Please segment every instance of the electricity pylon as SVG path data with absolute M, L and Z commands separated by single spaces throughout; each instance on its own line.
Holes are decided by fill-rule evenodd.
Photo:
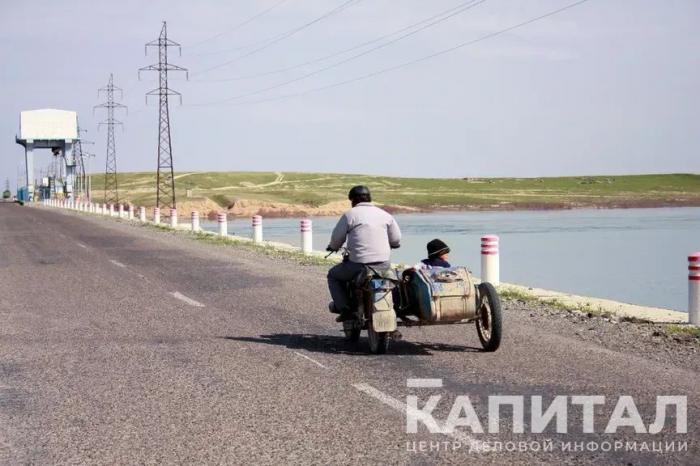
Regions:
M 158 63 L 139 69 L 139 78 L 141 71 L 159 71 L 159 87 L 150 91 L 146 94 L 146 104 L 148 100 L 148 96 L 159 95 L 159 128 L 158 149 L 157 192 L 156 206 L 160 208 L 167 207 L 176 208 L 176 199 L 172 153 L 170 121 L 169 116 L 169 95 L 177 95 L 182 103 L 182 95 L 168 87 L 168 71 L 183 71 L 187 73 L 187 69 L 168 63 L 168 47 L 179 47 L 181 55 L 181 45 L 167 38 L 167 25 L 164 20 L 159 38 L 145 45 L 146 55 L 148 54 L 148 47 L 158 47 L 158 53 L 159 59 Z
M 117 176 L 116 150 L 115 145 L 114 126 L 119 125 L 124 126 L 122 122 L 114 118 L 114 113 L 115 109 L 127 109 L 126 106 L 115 101 L 114 96 L 115 91 L 120 92 L 120 98 L 123 98 L 123 90 L 113 84 L 113 75 L 110 74 L 108 84 L 104 87 L 98 89 L 98 98 L 101 93 L 106 93 L 107 101 L 94 107 L 95 109 L 100 108 L 107 108 L 107 119 L 98 124 L 98 131 L 100 126 L 106 125 L 108 130 L 107 137 L 106 163 L 105 167 L 104 202 L 109 203 L 119 203 Z

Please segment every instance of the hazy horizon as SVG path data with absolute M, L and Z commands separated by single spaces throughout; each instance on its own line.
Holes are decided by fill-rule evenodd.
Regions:
M 575 0 L 538 0 L 527 3 L 487 0 L 413 35 L 341 64 L 344 60 L 401 35 L 378 39 L 462 4 L 459 0 L 422 2 L 317 0 L 275 0 L 235 2 L 126 1 L 119 5 L 87 0 L 3 2 L 0 35 L 3 60 L 0 177 L 15 185 L 18 167 L 24 167 L 24 149 L 15 143 L 20 111 L 51 107 L 77 111 L 85 139 L 95 141 L 92 173 L 104 166 L 106 129 L 96 130 L 105 113 L 91 108 L 105 100 L 96 94 L 112 72 L 130 112 L 116 115 L 126 126 L 116 131 L 117 165 L 120 172 L 156 171 L 158 119 L 155 98 L 146 107 L 144 93 L 157 86 L 155 72 L 144 72 L 139 82 L 136 70 L 158 61 L 153 49 L 144 57 L 144 44 L 158 37 L 162 20 L 167 20 L 169 37 L 183 45 L 181 56 L 171 48 L 169 62 L 190 69 L 189 82 L 179 73 L 171 73 L 170 86 L 183 94 L 183 106 L 174 98 L 170 105 L 175 171 L 309 172 L 440 178 L 615 176 L 631 174 L 700 173 L 698 126 L 700 119 L 700 54 L 700 36 L 695 23 L 700 14 L 700 3 L 689 0 L 604 2 L 592 0 L 520 28 L 408 66 L 368 78 L 360 78 L 471 41 L 569 5 Z M 50 160 L 49 151 L 35 151 L 36 179 Z M 355 50 L 324 60 L 320 58 L 357 46 Z

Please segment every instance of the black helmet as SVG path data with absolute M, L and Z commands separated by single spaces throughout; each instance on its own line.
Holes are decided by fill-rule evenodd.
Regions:
M 348 199 L 353 202 L 353 205 L 357 203 L 364 202 L 371 202 L 371 195 L 368 187 L 363 185 L 359 185 L 353 187 L 349 192 Z

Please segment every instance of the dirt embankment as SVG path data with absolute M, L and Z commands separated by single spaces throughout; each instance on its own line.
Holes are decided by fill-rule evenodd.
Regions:
M 185 217 L 193 210 L 198 211 L 202 217 L 214 220 L 218 212 L 226 211 L 229 216 L 236 217 L 247 217 L 258 215 L 268 218 L 306 217 L 329 216 L 339 216 L 350 208 L 348 201 L 337 201 L 325 204 L 317 207 L 300 204 L 242 199 L 236 201 L 226 208 L 222 207 L 212 200 L 208 199 L 186 199 L 178 202 L 178 210 L 181 216 Z M 399 213 L 418 212 L 420 209 L 402 206 L 383 205 L 383 208 L 392 213 Z
M 349 208 L 349 202 L 344 200 L 332 202 L 318 206 L 280 202 L 245 199 L 238 199 L 228 206 L 223 207 L 209 198 L 183 199 L 178 204 L 178 212 L 181 217 L 188 217 L 190 212 L 194 210 L 198 211 L 202 217 L 214 220 L 218 212 L 226 211 L 230 217 L 247 217 L 258 215 L 269 218 L 291 218 L 329 216 L 339 216 Z M 673 199 L 601 199 L 597 201 L 557 202 L 505 202 L 486 204 L 460 205 L 439 205 L 419 207 L 414 207 L 398 205 L 379 205 L 390 213 L 406 213 L 451 211 L 455 212 L 464 211 L 503 211 L 526 210 L 561 210 L 593 208 L 603 209 L 628 208 L 642 208 L 700 206 L 700 199 Z

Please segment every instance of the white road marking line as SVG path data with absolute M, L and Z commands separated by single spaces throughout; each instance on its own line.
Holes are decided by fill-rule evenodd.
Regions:
M 174 297 L 192 306 L 197 307 L 205 307 L 205 305 L 180 293 L 176 291 L 177 292 L 171 292 L 170 294 Z
M 126 268 L 126 265 L 122 263 L 112 259 L 111 259 L 108 261 L 115 265 L 122 268 Z
M 411 408 L 403 402 L 365 383 L 352 384 L 354 388 L 380 401 L 386 405 L 406 415 L 410 412 L 415 417 L 420 418 L 421 412 L 415 408 Z M 481 449 L 484 445 L 484 442 L 475 439 L 461 432 L 455 430 L 451 433 L 443 432 L 443 435 L 445 435 L 465 443 L 473 444 L 476 447 Z M 440 420 L 435 419 L 440 424 L 441 424 Z
M 432 378 L 434 379 L 425 379 L 419 378 L 415 379 L 410 377 L 407 381 L 407 387 L 420 388 L 442 388 L 442 379 Z
M 315 364 L 322 368 L 327 369 L 328 369 L 328 367 L 317 361 L 313 359 L 312 358 L 298 352 L 294 351 L 294 355 L 295 354 L 310 361 Z
M 81 243 L 77 243 L 78 246 L 83 248 L 87 249 L 87 246 Z

